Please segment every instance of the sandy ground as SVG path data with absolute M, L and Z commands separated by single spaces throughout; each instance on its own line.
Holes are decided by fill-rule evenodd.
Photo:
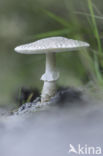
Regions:
M 80 143 L 82 147 L 83 146 L 93 146 L 95 147 L 100 146 L 102 149 L 102 154 L 100 155 L 103 155 L 103 103 L 101 102 L 94 101 L 89 99 L 85 104 L 83 103 L 69 103 L 67 107 L 50 107 L 46 110 L 40 111 L 41 112 L 36 112 L 33 114 L 26 115 L 26 117 L 20 116 L 14 116 L 5 118 L 5 120 L 1 120 L 0 123 L 0 156 L 70 156 L 68 155 L 73 156 L 78 155 L 74 153 L 68 153 L 70 147 L 68 146 L 71 144 L 76 148 Z M 91 154 L 81 154 L 84 155 L 93 155 Z

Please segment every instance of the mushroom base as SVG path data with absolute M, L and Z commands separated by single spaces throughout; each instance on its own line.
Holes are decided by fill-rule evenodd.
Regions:
M 51 82 L 45 81 L 44 84 L 42 91 L 41 97 L 41 101 L 42 103 L 45 102 L 49 101 L 51 97 L 53 97 L 55 95 L 56 91 L 56 81 L 49 81 Z

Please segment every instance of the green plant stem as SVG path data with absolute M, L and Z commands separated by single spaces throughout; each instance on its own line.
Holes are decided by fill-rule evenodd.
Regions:
M 99 54 L 102 54 L 102 49 L 100 39 L 98 30 L 96 22 L 94 15 L 93 6 L 92 5 L 92 1 L 90 0 L 88 0 L 88 5 L 90 12 L 93 26 L 93 32 L 95 37 L 97 41 L 98 50 Z M 97 77 L 97 78 L 99 81 L 100 83 L 102 81 L 102 77 L 99 67 L 99 63 L 98 56 L 94 54 L 94 64 L 95 70 Z
M 100 39 L 98 30 L 95 18 L 93 9 L 92 2 L 91 0 L 88 0 L 88 5 L 90 12 L 93 25 L 94 29 L 93 29 L 95 37 L 96 37 L 98 47 L 100 55 L 102 53 L 102 49 Z

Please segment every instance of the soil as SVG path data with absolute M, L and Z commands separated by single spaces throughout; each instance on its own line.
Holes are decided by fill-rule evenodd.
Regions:
M 51 98 L 49 102 L 46 102 L 41 104 L 41 100 L 39 91 L 36 89 L 29 89 L 25 88 L 21 89 L 21 95 L 19 99 L 18 98 L 19 103 L 19 107 L 20 106 L 17 111 L 16 111 L 12 113 L 17 115 L 21 114 L 25 114 L 24 113 L 37 111 L 41 109 L 41 110 L 48 106 L 54 106 L 61 107 L 70 106 L 68 105 L 72 103 L 72 105 L 73 107 L 73 104 L 78 103 L 79 103 L 80 106 L 81 104 L 85 103 L 83 97 L 83 92 L 81 90 L 71 87 L 59 87 L 57 90 L 57 91 L 55 96 Z M 23 101 L 27 101 L 31 94 L 32 94 L 31 99 L 30 98 L 29 102 L 25 102 Z M 22 102 L 24 102 L 24 103 L 23 105 Z
M 103 154 L 103 100 L 96 100 L 92 98 L 87 96 L 83 91 L 70 87 L 66 88 L 60 87 L 56 94 L 48 103 L 44 103 L 41 105 L 40 101 L 40 97 L 36 97 L 33 102 L 27 102 L 19 107 L 18 111 L 14 112 L 14 114 L 2 120 L 0 119 L 0 156 L 29 156 L 27 155 L 34 156 L 68 156 L 66 155 L 74 156 L 74 153 L 68 153 L 71 144 L 77 149 L 79 143 L 83 147 L 101 147 L 102 151 L 102 156 Z M 91 154 L 85 154 L 88 155 L 93 155 Z

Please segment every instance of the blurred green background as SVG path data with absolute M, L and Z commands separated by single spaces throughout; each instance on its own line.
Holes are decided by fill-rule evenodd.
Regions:
M 23 86 L 30 87 L 36 87 L 41 90 L 43 84 L 40 80 L 41 75 L 44 73 L 45 63 L 45 55 L 24 55 L 18 54 L 14 52 L 14 48 L 18 45 L 31 42 L 45 37 L 52 36 L 62 36 L 74 39 L 81 40 L 85 41 L 91 44 L 91 48 L 85 49 L 81 51 L 77 52 L 63 53 L 57 55 L 57 67 L 60 72 L 61 76 L 58 82 L 58 85 L 63 86 L 74 86 L 76 87 L 81 86 L 89 82 L 89 81 L 93 81 L 100 85 L 102 84 L 102 73 L 103 69 L 102 52 L 103 21 L 103 15 L 102 17 L 103 9 L 103 0 L 24 0 L 1 0 L 0 3 L 0 105 L 4 105 L 15 104 L 14 100 L 14 96 L 17 90 Z

